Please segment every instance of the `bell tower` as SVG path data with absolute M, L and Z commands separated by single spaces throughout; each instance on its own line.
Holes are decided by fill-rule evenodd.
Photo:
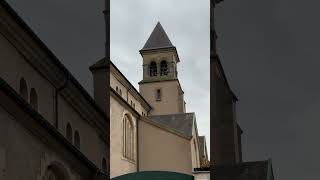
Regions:
M 140 94 L 144 97 L 153 108 L 149 115 L 173 114 L 185 112 L 185 104 L 183 96 L 184 93 L 181 87 L 178 78 L 177 65 L 180 61 L 175 45 L 174 47 L 162 26 L 159 21 L 158 22 L 144 46 L 140 51 L 143 59 L 143 79 L 139 83 Z

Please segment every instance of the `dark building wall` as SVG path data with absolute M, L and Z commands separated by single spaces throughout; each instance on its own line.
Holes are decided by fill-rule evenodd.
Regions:
M 214 142 L 213 153 L 213 158 L 214 164 L 231 164 L 236 162 L 236 152 L 235 139 L 236 135 L 235 126 L 236 122 L 234 121 L 233 114 L 233 103 L 234 103 L 232 94 L 230 93 L 229 89 L 226 85 L 225 81 L 222 76 L 218 74 L 219 72 L 215 74 L 215 85 L 216 83 L 215 90 L 215 118 L 211 119 L 212 129 L 214 137 L 213 138 Z
M 210 31 L 211 35 L 210 46 L 210 65 L 211 69 L 210 73 L 211 103 L 211 109 L 210 113 L 211 119 L 211 160 L 211 168 L 216 165 L 227 164 L 234 164 L 242 161 L 241 148 L 241 137 L 239 137 L 240 131 L 238 133 L 238 127 L 235 116 L 235 104 L 237 99 L 231 91 L 224 73 L 217 53 L 216 46 L 216 35 L 214 23 L 214 8 L 217 3 L 221 1 L 218 0 L 210 0 L 210 16 L 211 14 L 210 23 Z

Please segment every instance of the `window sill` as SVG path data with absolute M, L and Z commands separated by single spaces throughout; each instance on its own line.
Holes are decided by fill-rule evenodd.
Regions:
M 136 164 L 136 161 L 126 158 L 127 157 L 122 157 L 122 160 L 128 161 L 129 163 Z

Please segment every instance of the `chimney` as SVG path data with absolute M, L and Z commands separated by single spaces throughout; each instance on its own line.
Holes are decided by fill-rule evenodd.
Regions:
M 110 82 L 110 73 L 109 62 L 105 59 L 107 58 L 103 58 L 89 68 L 92 73 L 93 77 L 94 95 L 94 99 L 97 104 L 102 108 L 109 118 L 110 104 L 109 90 Z
M 108 119 L 110 118 L 109 113 L 110 115 L 110 98 L 109 94 L 110 80 L 110 30 L 110 0 L 105 0 L 105 10 L 103 11 L 105 20 L 105 32 L 106 30 L 105 39 L 106 37 L 105 44 L 105 57 L 94 64 L 89 68 L 92 73 L 93 77 L 94 93 L 94 99 L 99 106 L 104 110 L 107 115 Z

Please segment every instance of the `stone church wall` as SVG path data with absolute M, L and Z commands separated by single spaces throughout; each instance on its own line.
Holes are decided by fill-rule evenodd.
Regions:
M 111 143 L 110 148 L 110 178 L 137 171 L 137 161 L 133 162 L 129 160 L 126 159 L 123 155 L 123 119 L 126 113 L 131 118 L 134 123 L 134 129 L 136 129 L 136 124 L 137 120 L 128 109 L 128 108 L 121 104 L 120 104 L 119 100 L 116 99 L 112 96 L 110 96 L 110 103 L 111 111 L 110 118 L 111 116 L 110 123 L 110 139 Z M 137 153 L 135 150 L 135 157 L 137 157 Z M 136 135 L 136 130 L 135 132 L 135 137 Z
M 183 113 L 183 109 L 180 108 L 180 104 L 182 103 L 179 98 L 179 84 L 177 80 L 173 80 L 175 81 L 166 81 L 160 82 L 146 83 L 140 84 L 140 92 L 143 96 L 150 104 L 153 108 L 150 113 L 152 115 L 170 114 Z M 156 93 L 157 89 L 160 89 L 161 93 L 161 99 L 160 101 L 156 100 Z
M 134 97 L 132 93 L 133 89 L 132 89 L 133 87 L 128 88 L 128 87 L 123 85 L 121 82 L 121 80 L 117 79 L 111 71 L 110 80 L 110 84 L 111 88 L 115 90 L 116 91 L 117 86 L 118 88 L 118 93 L 120 96 L 120 88 L 121 90 L 121 96 L 127 103 L 131 105 L 131 101 L 135 104 L 134 108 L 141 116 L 143 111 L 144 114 L 147 114 L 147 111 L 144 109 L 139 100 Z M 125 78 L 124 76 L 123 78 Z
M 55 122 L 54 117 L 55 117 L 54 110 L 54 89 L 52 85 L 33 68 L 15 48 L 14 46 L 7 41 L 5 37 L 0 34 L 0 47 L 1 51 L 0 56 L 0 77 L 4 79 L 12 88 L 19 92 L 19 87 L 20 79 L 23 78 L 26 80 L 28 88 L 28 92 L 30 96 L 30 89 L 35 87 L 38 97 L 38 112 L 43 116 L 44 116 L 53 126 Z
M 6 111 L 3 107 L 5 103 L 2 95 L 0 95 L 1 99 L 0 112 L 0 180 L 11 180 L 26 179 L 41 180 L 50 165 L 58 165 L 65 172 L 64 176 L 69 178 L 61 180 L 87 180 L 92 179 L 93 176 L 87 168 L 69 152 L 60 143 L 49 136 L 41 136 L 46 134 L 43 129 L 39 129 L 30 122 L 34 121 L 26 115 L 17 117 Z M 27 122 L 28 124 L 22 124 Z M 21 123 L 22 121 L 26 122 Z
M 7 41 L 4 36 L 0 35 L 0 47 L 1 51 L 0 56 L 0 77 L 4 79 L 9 85 L 19 93 L 20 83 L 20 79 L 24 78 L 27 84 L 28 96 L 30 96 L 31 87 L 35 89 L 38 96 L 38 112 L 54 126 L 56 125 L 55 112 L 55 89 L 51 83 L 46 79 L 22 57 L 14 47 L 14 46 Z M 80 114 L 79 112 L 75 111 L 67 101 L 63 97 L 59 95 L 58 112 L 59 116 L 58 121 L 58 130 L 64 135 L 66 135 L 66 126 L 68 122 L 71 124 L 73 131 L 73 136 L 76 129 L 80 135 L 80 150 L 99 167 L 101 167 L 101 161 L 107 150 L 106 147 L 106 143 L 103 143 L 103 140 L 99 138 L 97 131 L 91 126 L 86 121 Z
M 195 127 L 197 126 L 193 126 L 193 128 L 192 132 L 193 136 L 190 142 L 191 149 L 192 153 L 192 162 L 193 168 L 199 168 L 200 166 L 199 148 L 199 139 L 196 128 Z
M 139 171 L 152 171 L 156 170 L 163 171 L 171 171 L 183 173 L 192 175 L 192 163 L 191 154 L 190 141 L 189 140 L 169 132 L 146 122 L 144 120 L 140 120 L 138 125 L 139 131 L 139 146 L 144 148 L 139 148 Z
M 80 151 L 88 157 L 88 159 L 92 161 L 97 167 L 101 168 L 101 164 L 103 157 L 107 159 L 106 155 L 107 149 L 107 144 L 100 137 L 95 128 L 89 124 L 88 124 L 87 120 L 82 117 L 80 113 L 79 113 L 65 100 L 61 97 L 59 97 L 59 108 L 58 106 L 59 112 L 59 126 L 58 130 L 66 137 L 66 132 L 67 122 L 71 125 L 73 133 L 73 139 L 75 131 L 78 131 L 80 136 Z M 73 143 L 74 145 L 74 140 Z

